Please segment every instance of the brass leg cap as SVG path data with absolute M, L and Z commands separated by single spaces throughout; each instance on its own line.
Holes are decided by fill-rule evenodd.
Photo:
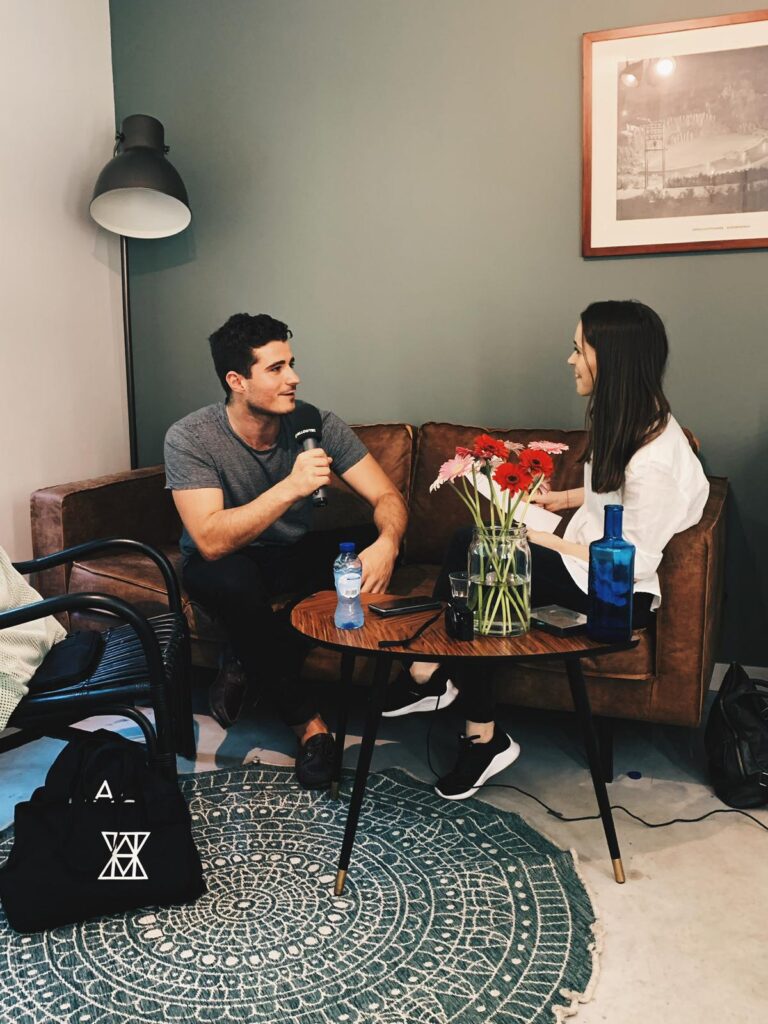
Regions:
M 626 880 L 621 859 L 620 857 L 612 860 L 615 881 L 620 884 L 624 884 Z
M 339 870 L 336 877 L 334 893 L 337 896 L 342 895 L 344 888 L 347 872 L 346 870 Z
M 338 781 L 332 781 L 330 785 L 330 797 L 333 801 L 339 799 L 339 793 L 340 785 Z

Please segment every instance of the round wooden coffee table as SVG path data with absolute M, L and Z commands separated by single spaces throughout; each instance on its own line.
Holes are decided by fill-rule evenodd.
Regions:
M 522 636 L 511 638 L 480 637 L 472 641 L 455 641 L 446 634 L 442 613 L 419 638 L 409 643 L 396 643 L 411 637 L 435 612 L 423 612 L 383 619 L 366 609 L 369 603 L 383 603 L 396 595 L 361 595 L 366 614 L 364 627 L 354 630 L 340 630 L 333 624 L 337 599 L 335 591 L 324 591 L 302 600 L 292 610 L 291 623 L 298 632 L 320 645 L 340 652 L 342 691 L 336 735 L 336 756 L 332 775 L 331 796 L 338 797 L 345 737 L 349 694 L 355 658 L 361 656 L 375 658 L 375 669 L 335 885 L 336 895 L 342 894 L 348 869 L 392 662 L 406 656 L 410 659 L 424 661 L 450 661 L 462 658 L 479 657 L 500 661 L 540 658 L 554 658 L 564 660 L 577 718 L 581 728 L 595 793 L 612 862 L 615 880 L 621 884 L 626 880 L 603 774 L 599 749 L 580 660 L 586 655 L 595 656 L 628 649 L 638 645 L 637 637 L 623 643 L 605 644 L 590 640 L 584 633 L 560 637 L 535 629 Z

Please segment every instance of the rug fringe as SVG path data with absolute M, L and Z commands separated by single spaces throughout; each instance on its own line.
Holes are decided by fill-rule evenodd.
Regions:
M 583 875 L 577 851 L 573 847 L 565 850 L 555 841 L 547 831 L 536 826 L 534 830 L 556 849 L 569 854 L 572 858 L 574 871 L 584 889 L 592 907 L 595 919 L 591 925 L 592 939 L 587 948 L 591 963 L 591 971 L 590 978 L 583 992 L 566 989 L 561 989 L 559 994 L 569 1003 L 552 1006 L 556 1024 L 561 1024 L 565 1019 L 576 1015 L 580 1007 L 591 1001 L 599 979 L 600 967 L 600 958 L 603 948 L 604 931 L 595 896 Z M 393 767 L 381 771 L 395 770 L 422 784 L 431 785 L 407 768 Z M 470 806 L 474 802 L 480 802 L 499 810 L 507 810 L 476 796 L 465 802 Z M 527 825 L 527 820 L 517 811 L 511 811 L 516 815 Z
M 575 1016 L 578 1012 L 580 1007 L 592 1000 L 599 979 L 600 969 L 600 959 L 603 949 L 604 931 L 602 920 L 598 915 L 597 904 L 594 893 L 584 877 L 581 867 L 577 851 L 572 848 L 567 851 L 572 856 L 574 863 L 574 870 L 590 901 L 595 915 L 595 921 L 590 925 L 593 939 L 588 946 L 592 969 L 590 979 L 582 993 L 566 989 L 560 990 L 560 995 L 568 1000 L 568 1004 L 564 1005 L 553 1006 L 556 1024 L 561 1024 L 566 1018 Z

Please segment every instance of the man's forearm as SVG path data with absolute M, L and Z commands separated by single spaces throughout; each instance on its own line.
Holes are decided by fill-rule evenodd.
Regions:
M 223 509 L 210 515 L 198 540 L 198 547 L 203 557 L 209 560 L 216 560 L 249 544 L 279 519 L 298 499 L 287 480 L 283 480 L 249 503 L 232 509 Z
M 395 551 L 398 552 L 406 529 L 408 513 L 404 500 L 398 492 L 388 492 L 379 499 L 373 510 L 373 519 L 379 533 L 379 539 L 391 542 Z

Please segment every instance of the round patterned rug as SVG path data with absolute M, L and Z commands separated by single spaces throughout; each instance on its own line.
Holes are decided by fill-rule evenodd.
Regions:
M 289 768 L 253 765 L 184 777 L 181 784 L 189 803 L 209 891 L 193 905 L 140 911 L 24 937 L 11 931 L 0 913 L 0 1021 L 18 1024 L 121 1024 L 125 1022 L 251 1022 L 257 1024 L 465 1024 L 469 1022 L 550 1024 L 575 1008 L 589 987 L 594 968 L 594 912 L 570 855 L 558 849 L 518 817 L 478 801 L 444 802 L 430 787 L 395 769 L 370 777 L 344 896 L 333 896 L 335 873 L 348 804 L 299 789 Z M 12 842 L 12 829 L 0 833 L 0 862 L 5 860 Z

